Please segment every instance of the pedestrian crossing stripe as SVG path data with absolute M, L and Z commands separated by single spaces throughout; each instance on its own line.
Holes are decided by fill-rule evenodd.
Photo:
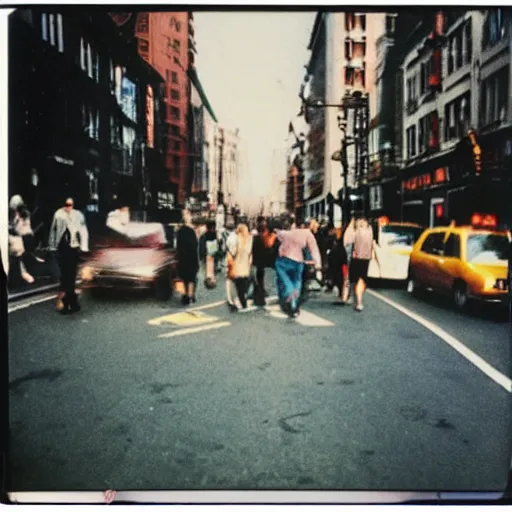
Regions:
M 185 326 L 205 324 L 215 322 L 219 320 L 218 317 L 208 315 L 199 311 L 189 311 L 185 312 L 180 312 L 148 320 L 148 324 L 152 326 L 172 325 L 179 326 Z
M 308 311 L 301 310 L 299 316 L 294 319 L 295 322 L 303 326 L 314 327 L 331 327 L 335 325 L 335 324 L 323 318 Z M 274 305 L 266 308 L 266 310 L 272 317 L 282 319 L 288 319 L 289 317 L 282 312 L 279 305 Z

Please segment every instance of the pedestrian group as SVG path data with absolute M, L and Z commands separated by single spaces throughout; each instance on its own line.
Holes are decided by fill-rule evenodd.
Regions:
M 214 222 L 207 222 L 205 231 L 198 233 L 194 226 L 191 213 L 184 209 L 182 223 L 177 233 L 176 244 L 178 265 L 177 272 L 182 285 L 182 304 L 186 306 L 196 303 L 196 292 L 198 275 L 202 265 L 205 276 L 204 286 L 209 289 L 217 287 L 216 276 L 224 268 L 226 272 L 225 289 L 228 308 L 233 312 L 248 312 L 248 299 L 252 298 L 255 306 L 264 307 L 269 294 L 265 284 L 266 269 L 275 269 L 278 298 L 282 311 L 293 319 L 299 315 L 301 305 L 306 299 L 309 287 L 316 285 L 330 291 L 336 288 L 338 292 L 337 304 L 348 305 L 353 297 L 354 310 L 361 312 L 364 308 L 363 299 L 367 284 L 368 269 L 371 259 L 377 256 L 373 230 L 367 218 L 357 214 L 342 230 L 329 229 L 325 222 L 321 224 L 314 219 L 299 225 L 293 216 L 278 220 L 269 220 L 259 216 L 255 225 L 227 223 L 226 227 L 218 230 Z M 77 273 L 81 255 L 89 251 L 89 235 L 84 214 L 75 208 L 73 198 L 67 198 L 62 207 L 55 212 L 49 234 L 48 250 L 55 254 L 60 273 L 60 290 L 57 308 L 64 314 L 74 313 L 80 310 L 76 287 Z M 9 254 L 12 267 L 26 283 L 33 284 L 34 278 L 28 270 L 34 263 L 44 261 L 34 255 L 34 234 L 31 226 L 30 213 L 20 196 L 15 196 L 10 200 Z M 131 216 L 126 206 L 112 212 L 108 215 L 107 224 L 125 225 Z

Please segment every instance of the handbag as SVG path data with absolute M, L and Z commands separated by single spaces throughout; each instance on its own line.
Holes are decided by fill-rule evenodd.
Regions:
M 235 279 L 234 270 L 234 259 L 232 254 L 228 250 L 226 264 L 227 262 L 227 275 L 228 279 L 233 280 Z

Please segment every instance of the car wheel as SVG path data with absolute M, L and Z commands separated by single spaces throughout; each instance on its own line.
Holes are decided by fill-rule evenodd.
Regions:
M 171 299 L 173 290 L 172 285 L 171 275 L 169 271 L 165 271 L 159 275 L 157 279 L 155 289 L 156 287 L 156 294 L 157 300 L 167 301 Z
M 462 282 L 456 282 L 453 287 L 453 300 L 455 307 L 459 310 L 466 310 L 468 306 L 469 300 L 468 291 L 466 283 Z
M 420 295 L 421 289 L 420 285 L 419 285 L 417 280 L 414 276 L 414 275 L 410 270 L 409 272 L 409 276 L 407 280 L 406 289 L 407 287 L 407 292 L 411 295 L 417 297 Z

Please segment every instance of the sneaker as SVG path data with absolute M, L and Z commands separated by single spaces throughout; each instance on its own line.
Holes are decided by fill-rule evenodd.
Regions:
M 228 307 L 230 311 L 234 313 L 234 312 L 238 312 L 238 307 L 234 304 L 228 303 Z
M 364 307 L 363 305 L 356 305 L 355 308 L 356 311 L 361 312 L 363 311 Z

